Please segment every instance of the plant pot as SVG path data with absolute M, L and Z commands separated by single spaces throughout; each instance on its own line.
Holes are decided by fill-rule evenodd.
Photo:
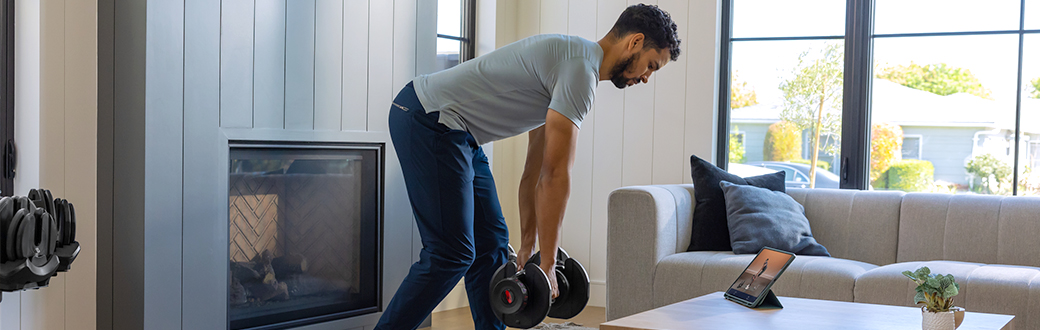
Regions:
M 935 313 L 927 311 L 925 307 L 922 307 L 922 330 L 954 330 L 963 322 L 964 314 L 964 309 L 957 307 L 951 308 L 951 310 L 947 312 Z

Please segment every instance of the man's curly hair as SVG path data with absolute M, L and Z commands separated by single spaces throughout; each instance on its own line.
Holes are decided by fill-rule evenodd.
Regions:
M 639 4 L 630 6 L 620 15 L 610 32 L 615 38 L 620 38 L 632 33 L 642 33 L 645 37 L 644 46 L 653 49 L 669 49 L 671 61 L 676 61 L 680 54 L 680 40 L 677 33 L 678 28 L 667 12 L 654 5 Z

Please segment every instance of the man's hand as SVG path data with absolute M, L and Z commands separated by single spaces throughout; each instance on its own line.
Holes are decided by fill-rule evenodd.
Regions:
M 516 251 L 517 255 L 517 261 L 518 271 L 522 269 L 526 266 L 527 261 L 534 255 L 534 248 L 533 244 L 529 246 L 521 246 L 520 250 Z
M 555 299 L 559 296 L 559 292 L 555 269 L 555 260 L 553 259 L 547 263 L 543 257 L 540 267 L 547 277 L 550 285 L 551 297 Z

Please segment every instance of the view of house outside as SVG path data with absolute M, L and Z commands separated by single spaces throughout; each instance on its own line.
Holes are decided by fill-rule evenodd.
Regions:
M 876 0 L 873 47 L 873 78 L 870 99 L 871 113 L 870 188 L 888 190 L 1012 195 L 1015 171 L 1018 172 L 1018 195 L 1040 195 L 1040 33 L 1025 33 L 1023 46 L 1022 89 L 1018 90 L 1019 34 L 957 35 L 965 31 L 1019 31 L 1021 0 L 965 1 L 926 1 Z M 731 172 L 753 175 L 764 169 L 786 171 L 789 187 L 838 188 L 840 161 L 844 52 L 845 1 L 805 1 L 796 6 L 773 1 L 733 0 L 733 24 L 730 56 L 731 70 L 729 162 Z M 1040 0 L 1026 0 L 1026 29 L 1040 27 Z M 1016 156 L 1016 102 L 1021 101 L 1021 125 Z M 955 32 L 956 35 L 896 36 L 892 34 Z M 768 40 L 772 37 L 799 37 L 799 40 Z

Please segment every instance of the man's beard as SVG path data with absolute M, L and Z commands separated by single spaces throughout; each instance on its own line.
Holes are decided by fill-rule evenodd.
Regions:
M 636 55 L 631 55 L 629 58 L 622 60 L 612 69 L 611 74 L 611 80 L 615 86 L 619 89 L 623 89 L 627 87 L 628 83 L 631 79 L 624 77 L 623 73 L 636 59 Z

